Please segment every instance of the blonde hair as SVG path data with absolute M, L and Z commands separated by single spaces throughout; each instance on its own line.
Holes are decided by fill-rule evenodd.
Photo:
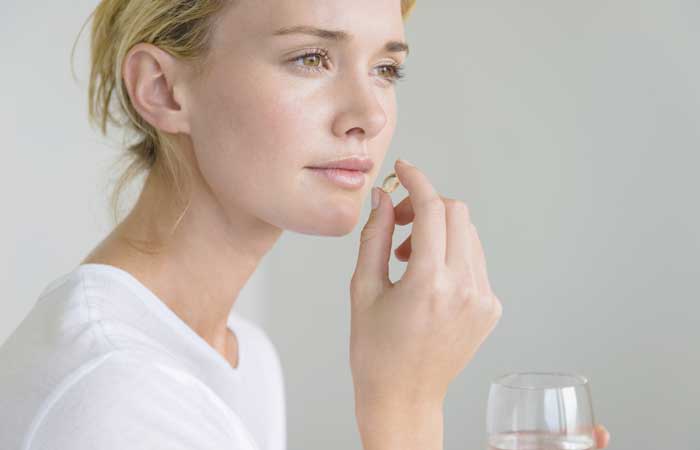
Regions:
M 166 182 L 177 191 L 176 202 L 188 202 L 172 229 L 174 230 L 189 206 L 188 192 L 190 169 L 182 154 L 175 152 L 170 138 L 142 119 L 132 104 L 122 77 L 122 65 L 129 50 L 138 43 L 150 43 L 178 58 L 192 63 L 196 76 L 202 75 L 207 66 L 211 31 L 215 22 L 225 8 L 233 6 L 237 0 L 102 0 L 87 19 L 76 39 L 76 43 L 89 19 L 94 16 L 90 44 L 91 66 L 88 91 L 88 117 L 90 122 L 99 126 L 101 133 L 107 137 L 107 124 L 111 123 L 135 134 L 137 138 L 135 143 L 127 145 L 127 152 L 123 153 L 117 162 L 127 159 L 130 163 L 115 183 L 110 200 L 113 221 L 117 222 L 120 196 L 125 187 L 141 173 L 158 170 Z M 415 0 L 401 0 L 401 15 L 405 21 L 415 6 Z M 112 105 L 112 97 L 116 97 L 117 105 Z M 124 118 L 121 122 L 117 116 Z M 75 49 L 74 43 L 71 58 Z

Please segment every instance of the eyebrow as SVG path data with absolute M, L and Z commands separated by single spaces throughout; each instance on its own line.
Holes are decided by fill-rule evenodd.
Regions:
M 323 39 L 338 42 L 342 42 L 351 40 L 353 36 L 346 31 L 340 30 L 333 30 L 323 29 L 311 26 L 297 25 L 299 26 L 284 27 L 277 30 L 272 34 L 275 36 L 280 36 L 294 34 L 305 34 L 314 36 Z M 406 42 L 392 40 L 387 42 L 384 47 L 385 51 L 397 53 L 400 52 L 405 52 L 408 57 L 409 51 L 409 47 Z

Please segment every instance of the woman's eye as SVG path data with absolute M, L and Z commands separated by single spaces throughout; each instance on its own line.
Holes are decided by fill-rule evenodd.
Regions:
M 319 66 L 313 63 L 317 62 L 321 63 L 328 60 L 328 56 L 326 52 L 320 51 L 313 51 L 315 52 L 310 52 L 292 59 L 292 62 L 302 61 L 302 68 L 305 70 L 320 71 Z
M 303 70 L 318 72 L 323 71 L 317 63 L 329 62 L 328 52 L 323 50 L 318 50 L 298 56 L 292 59 L 291 62 L 301 61 L 300 68 Z M 392 84 L 404 77 L 403 71 L 404 67 L 400 64 L 387 64 L 378 67 L 380 74 L 384 73 L 387 75 L 380 75 Z
M 315 61 L 322 62 L 322 61 L 318 55 L 312 55 L 306 55 L 301 59 L 305 62 L 311 61 Z M 313 64 L 310 65 L 317 68 L 317 65 Z M 305 64 L 304 64 L 305 66 L 307 65 Z M 312 59 L 315 58 L 317 59 Z
M 404 66 L 400 64 L 390 64 L 386 65 L 380 66 L 380 68 L 390 69 L 389 75 L 387 79 L 392 83 L 394 83 L 402 78 L 406 75 L 402 72 L 404 71 Z

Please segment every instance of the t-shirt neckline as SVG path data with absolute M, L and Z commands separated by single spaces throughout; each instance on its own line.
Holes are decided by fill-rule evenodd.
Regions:
M 244 367 L 241 357 L 244 338 L 241 332 L 241 326 L 231 327 L 240 323 L 239 318 L 235 316 L 235 311 L 230 314 L 227 321 L 227 327 L 236 335 L 238 356 L 237 367 L 233 367 L 224 356 L 219 353 L 162 301 L 158 296 L 131 273 L 119 267 L 102 263 L 82 263 L 75 267 L 75 272 L 94 272 L 109 276 L 119 281 L 128 288 L 142 300 L 146 306 L 175 329 L 184 334 L 204 352 L 211 354 L 212 358 L 222 364 L 232 373 L 239 375 Z

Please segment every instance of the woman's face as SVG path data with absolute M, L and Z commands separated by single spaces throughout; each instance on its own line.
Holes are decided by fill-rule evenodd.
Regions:
M 228 217 L 235 217 L 244 212 L 282 229 L 308 234 L 339 236 L 350 232 L 357 223 L 363 200 L 373 185 L 394 132 L 397 117 L 394 78 L 396 71 L 390 66 L 404 63 L 406 52 L 385 50 L 387 41 L 405 41 L 399 0 L 243 0 L 223 13 L 216 24 L 212 38 L 212 52 L 207 72 L 188 87 L 187 100 L 191 137 L 199 172 Z M 340 186 L 307 167 L 349 156 L 368 157 L 374 164 L 360 189 L 352 189 Z M 276 30 L 302 25 L 331 30 L 343 30 L 352 36 L 347 39 L 330 39 L 299 33 L 276 35 Z M 327 50 L 327 61 L 322 55 Z

